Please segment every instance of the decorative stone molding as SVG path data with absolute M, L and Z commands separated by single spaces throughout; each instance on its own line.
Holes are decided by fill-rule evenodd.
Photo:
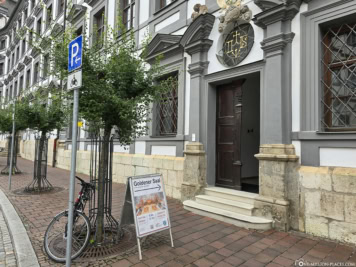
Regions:
M 37 18 L 41 12 L 42 10 L 43 12 L 43 8 L 40 2 L 39 2 L 35 8 L 34 10 L 34 14 Z
M 29 16 L 26 21 L 26 26 L 29 27 L 32 25 L 35 19 L 33 16 Z
M 147 50 L 147 55 L 146 59 L 149 61 L 153 60 L 156 56 L 160 54 L 164 54 L 164 55 L 170 52 L 179 51 L 183 51 L 182 47 L 179 43 L 182 36 L 180 35 L 161 34 L 157 34 L 152 40 L 149 44 Z
M 80 5 L 74 4 L 69 13 L 67 19 L 72 23 L 76 21 L 80 18 L 86 13 L 87 7 Z
M 53 28 L 51 34 L 52 36 L 56 37 L 64 31 L 63 26 L 57 23 L 53 26 Z
M 4 60 L 6 57 L 2 55 L 0 55 L 0 60 Z
M 48 37 L 44 37 L 41 41 L 40 46 L 41 49 L 46 50 L 49 46 L 50 48 L 51 41 Z
M 9 47 L 6 52 L 6 56 L 9 57 L 11 53 L 11 49 Z
M 25 56 L 24 61 L 23 61 L 26 66 L 27 66 L 32 62 L 33 58 L 29 56 Z
M 7 77 L 4 81 L 4 84 L 7 85 L 8 85 L 9 81 Z
M 276 22 L 281 21 L 292 20 L 299 11 L 300 5 L 299 0 L 297 1 L 289 1 L 291 2 L 281 4 L 269 9 L 256 15 L 253 19 L 254 23 L 258 26 L 264 29 L 266 29 L 268 25 L 272 24 Z
M 96 5 L 99 1 L 100 0 L 85 0 L 83 1 L 92 7 Z
M 184 171 L 183 182 L 181 188 L 181 200 L 184 201 L 190 199 L 194 199 L 196 195 L 200 193 L 206 185 L 206 163 L 205 152 L 202 144 L 198 142 L 191 142 L 186 145 L 186 149 L 184 152 L 185 156 L 184 165 Z
M 31 52 L 31 56 L 34 58 L 36 58 L 41 52 L 41 50 L 35 47 L 33 47 Z
M 25 67 L 25 64 L 20 62 L 18 65 L 17 70 L 18 72 L 22 71 Z

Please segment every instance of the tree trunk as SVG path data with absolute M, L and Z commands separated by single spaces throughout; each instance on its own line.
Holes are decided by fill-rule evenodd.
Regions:
M 97 238 L 96 242 L 100 243 L 104 240 L 105 212 L 105 195 L 106 187 L 105 185 L 108 178 L 109 149 L 110 141 L 109 143 L 110 137 L 111 129 L 106 128 L 104 131 L 104 136 L 102 142 L 100 154 L 99 170 L 98 181 L 98 204 L 97 225 L 96 238 Z
M 41 191 L 42 187 L 42 161 L 43 151 L 46 135 L 46 133 L 44 132 L 42 132 L 40 140 L 39 147 L 37 153 L 37 163 L 36 170 L 37 168 L 36 177 L 38 186 L 38 190 Z

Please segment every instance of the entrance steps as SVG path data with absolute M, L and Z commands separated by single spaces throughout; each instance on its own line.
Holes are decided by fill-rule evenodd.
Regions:
M 6 149 L 2 148 L 0 148 L 0 157 L 7 157 L 8 152 L 7 151 L 7 147 Z
M 251 193 L 219 187 L 209 187 L 205 189 L 204 195 L 198 195 L 195 200 L 187 200 L 183 202 L 184 208 L 197 214 L 209 217 L 229 223 L 242 227 L 247 228 L 263 230 L 267 230 L 272 228 L 272 220 L 259 217 L 253 215 L 254 211 L 254 201 L 258 194 Z

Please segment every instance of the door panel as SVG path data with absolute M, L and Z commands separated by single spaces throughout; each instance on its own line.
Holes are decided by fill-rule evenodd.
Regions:
M 242 89 L 243 79 L 230 84 L 217 87 L 217 134 L 216 143 L 217 147 L 216 152 L 216 185 L 241 190 L 241 137 Z

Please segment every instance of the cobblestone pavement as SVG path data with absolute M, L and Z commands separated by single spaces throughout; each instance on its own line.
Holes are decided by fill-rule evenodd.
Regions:
M 15 267 L 17 266 L 16 262 L 16 258 L 10 234 L 5 220 L 1 208 L 0 211 L 0 267 Z
M 143 261 L 138 260 L 137 248 L 133 247 L 126 253 L 106 259 L 99 259 L 88 262 L 76 262 L 74 266 L 115 266 L 119 267 L 134 266 L 221 266 L 244 266 L 248 267 L 261 266 L 275 267 L 282 266 L 294 266 L 296 260 L 302 259 L 314 263 L 347 262 L 352 266 L 356 266 L 356 247 L 302 235 L 297 233 L 288 233 L 271 230 L 267 231 L 259 231 L 244 229 L 212 219 L 194 214 L 183 209 L 182 205 L 178 200 L 168 199 L 172 229 L 175 245 L 175 249 L 169 246 L 169 234 L 150 236 L 145 242 L 143 248 Z M 56 187 L 62 188 L 65 190 L 39 195 L 18 194 L 19 189 L 23 188 L 32 181 L 33 162 L 18 158 L 18 167 L 25 173 L 13 176 L 12 191 L 7 190 L 8 176 L 0 176 L 0 186 L 15 207 L 25 225 L 41 266 L 59 266 L 50 261 L 42 250 L 44 233 L 51 219 L 58 213 L 67 208 L 69 180 L 69 171 L 48 167 L 48 180 Z M 113 214 L 118 220 L 119 218 L 125 190 L 125 184 L 113 184 Z M 5 158 L 0 158 L 0 169 L 5 165 Z M 87 179 L 86 175 L 79 175 Z

